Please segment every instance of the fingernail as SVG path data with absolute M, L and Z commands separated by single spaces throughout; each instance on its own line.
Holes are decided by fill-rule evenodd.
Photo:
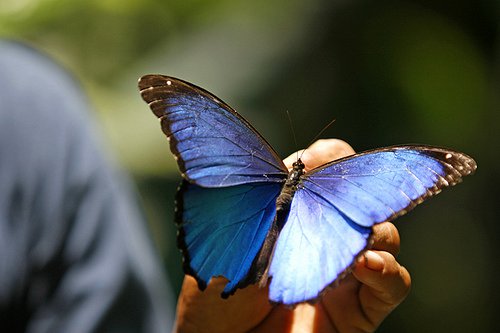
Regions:
M 380 255 L 373 251 L 369 250 L 367 250 L 364 254 L 363 256 L 365 260 L 365 266 L 371 270 L 382 271 L 384 267 L 384 260 Z

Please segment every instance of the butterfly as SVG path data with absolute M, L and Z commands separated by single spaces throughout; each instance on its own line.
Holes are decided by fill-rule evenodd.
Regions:
M 163 75 L 144 75 L 139 81 L 140 94 L 160 121 L 183 178 L 176 195 L 175 219 L 178 229 L 178 245 L 183 255 L 184 272 L 196 278 L 200 290 L 204 290 L 212 277 L 223 276 L 228 280 L 220 296 L 227 297 L 240 288 L 256 283 L 262 286 L 269 281 L 269 301 L 291 305 L 306 302 L 314 302 L 325 289 L 347 273 L 356 259 L 369 245 L 373 225 L 395 219 L 443 188 L 460 182 L 463 177 L 475 171 L 476 163 L 472 158 L 460 152 L 431 146 L 407 145 L 375 149 L 332 161 L 306 172 L 299 157 L 290 172 L 270 144 L 240 115 L 222 100 L 205 90 L 183 80 Z

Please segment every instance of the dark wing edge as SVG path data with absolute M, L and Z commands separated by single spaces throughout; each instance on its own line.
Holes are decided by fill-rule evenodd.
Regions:
M 176 225 L 177 229 L 177 234 L 176 238 L 177 242 L 177 247 L 180 251 L 182 255 L 182 265 L 184 273 L 193 277 L 197 282 L 198 288 L 202 291 L 206 289 L 207 285 L 196 273 L 190 266 L 190 257 L 185 240 L 185 233 L 182 227 L 183 215 L 184 207 L 183 192 L 186 190 L 187 180 L 183 179 L 179 185 L 176 193 L 174 205 L 174 221 Z

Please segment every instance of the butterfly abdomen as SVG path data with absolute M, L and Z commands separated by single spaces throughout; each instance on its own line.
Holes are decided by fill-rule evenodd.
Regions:
M 270 229 L 267 234 L 261 249 L 253 264 L 252 268 L 249 275 L 249 283 L 253 283 L 258 282 L 261 287 L 264 287 L 267 283 L 269 265 L 272 259 L 272 256 L 278 236 L 288 217 L 293 197 L 299 184 L 301 176 L 303 175 L 305 166 L 299 158 L 293 165 L 292 169 L 289 174 L 276 201 L 276 214 Z

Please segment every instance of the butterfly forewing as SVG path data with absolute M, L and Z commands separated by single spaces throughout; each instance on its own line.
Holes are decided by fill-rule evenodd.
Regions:
M 139 87 L 143 98 L 150 106 L 155 115 L 160 118 L 163 130 L 169 139 L 171 149 L 176 157 L 180 169 L 184 177 L 191 182 L 204 187 L 214 187 L 229 186 L 255 182 L 282 182 L 288 171 L 276 153 L 270 146 L 250 124 L 226 104 L 213 95 L 198 87 L 178 79 L 159 75 L 146 75 L 139 80 Z
M 427 146 L 396 146 L 372 150 L 332 162 L 312 170 L 303 177 L 303 187 L 329 198 L 333 205 L 340 209 L 357 223 L 364 226 L 368 226 L 374 223 L 389 220 L 405 213 L 426 198 L 439 192 L 443 187 L 455 184 L 476 169 L 475 160 L 462 153 L 442 148 Z

